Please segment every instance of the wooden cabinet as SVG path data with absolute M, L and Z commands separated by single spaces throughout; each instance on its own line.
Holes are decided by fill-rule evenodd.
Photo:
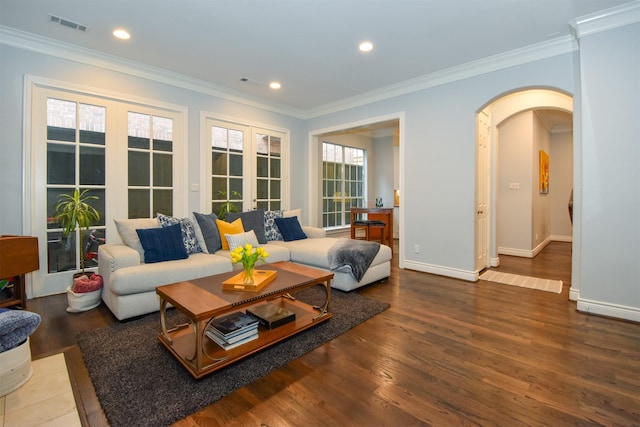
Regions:
M 355 238 L 355 232 L 354 223 L 361 215 L 366 215 L 366 219 L 371 220 L 383 221 L 385 223 L 384 227 L 371 227 L 368 234 L 370 240 L 374 240 L 379 241 L 383 244 L 389 246 L 393 250 L 393 208 L 351 208 L 350 214 L 351 234 L 351 238 Z
M 18 305 L 25 309 L 26 307 L 25 274 L 39 269 L 38 241 L 36 237 L 20 236 L 0 236 L 0 279 L 6 279 L 11 281 L 13 285 L 4 289 L 0 293 L 0 307 L 6 307 Z

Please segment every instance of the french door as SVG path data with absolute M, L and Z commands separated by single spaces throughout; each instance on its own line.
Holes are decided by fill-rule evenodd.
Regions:
M 276 210 L 286 208 L 288 196 L 286 181 L 288 165 L 287 153 L 288 149 L 288 134 L 283 131 L 272 130 L 208 118 L 204 121 L 203 156 L 204 162 L 202 166 L 204 179 L 203 184 L 203 209 L 223 217 L 227 211 L 244 211 L 254 209 Z
M 96 271 L 98 263 L 98 246 L 103 243 L 120 241 L 113 220 L 121 218 L 154 217 L 157 212 L 172 214 L 184 206 L 184 179 L 176 172 L 184 169 L 180 163 L 184 157 L 181 131 L 183 120 L 181 112 L 146 106 L 105 97 L 33 84 L 31 88 L 29 121 L 31 125 L 28 140 L 28 158 L 25 164 L 25 187 L 28 201 L 25 211 L 30 222 L 31 234 L 37 236 L 39 241 L 40 269 L 33 274 L 28 296 L 35 297 L 64 292 L 72 282 L 72 276 L 84 263 L 85 271 Z M 62 194 L 73 194 L 75 189 L 90 196 L 88 203 L 98 211 L 100 219 L 91 224 L 89 230 L 80 230 L 64 235 L 61 225 L 56 219 L 56 206 Z

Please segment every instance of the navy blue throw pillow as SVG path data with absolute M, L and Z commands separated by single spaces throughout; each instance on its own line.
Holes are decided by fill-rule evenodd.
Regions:
M 295 217 L 275 218 L 275 221 L 280 231 L 283 236 L 283 241 L 292 241 L 306 239 L 307 237 L 302 228 L 296 215 Z
M 188 254 L 185 248 L 182 236 L 181 225 L 178 223 L 167 227 L 144 229 L 135 229 L 138 235 L 144 251 L 144 257 L 145 263 L 151 263 L 188 258 Z

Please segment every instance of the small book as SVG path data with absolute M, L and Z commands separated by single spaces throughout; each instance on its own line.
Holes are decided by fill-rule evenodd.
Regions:
M 223 339 L 207 330 L 204 334 L 225 350 L 229 350 L 239 346 L 256 339 L 259 337 L 257 330 L 251 335 L 239 341 L 232 343 L 226 343 Z
M 206 332 L 208 335 L 212 334 L 219 338 L 224 342 L 228 344 L 232 344 L 245 339 L 257 333 L 258 324 L 254 325 L 256 326 L 244 331 L 236 334 L 230 335 L 225 336 L 218 331 L 217 329 L 213 328 L 207 328 Z
M 215 319 L 211 322 L 211 326 L 218 330 L 221 334 L 225 336 L 237 334 L 257 326 L 257 320 L 243 312 L 237 311 L 220 317 Z
M 246 310 L 248 314 L 256 318 L 260 323 L 262 325 L 270 329 L 272 329 L 290 322 L 294 321 L 296 317 L 295 313 L 283 308 L 278 305 L 267 303 L 250 307 Z

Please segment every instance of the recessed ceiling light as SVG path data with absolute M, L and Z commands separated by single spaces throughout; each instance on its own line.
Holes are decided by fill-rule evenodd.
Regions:
M 363 42 L 359 45 L 359 50 L 362 52 L 368 52 L 372 50 L 373 49 L 373 45 L 371 42 L 367 41 Z
M 278 82 L 272 82 L 269 84 L 270 88 L 275 89 L 279 89 L 281 88 L 281 84 Z
M 113 35 L 117 38 L 124 40 L 126 40 L 130 39 L 130 35 L 126 30 L 122 29 L 117 29 L 113 31 Z

